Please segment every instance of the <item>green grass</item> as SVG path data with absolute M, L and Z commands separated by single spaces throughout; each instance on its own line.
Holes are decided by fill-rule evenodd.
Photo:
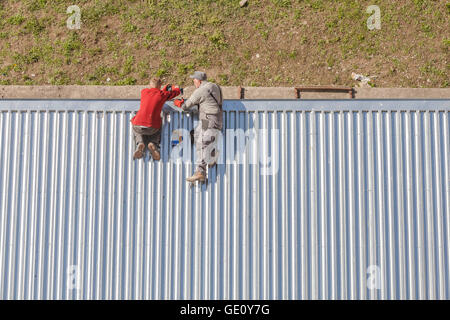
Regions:
M 52 20 L 51 19 L 50 17 L 45 18 L 47 19 L 40 20 L 35 17 L 31 17 L 29 18 L 28 18 L 25 24 L 23 31 L 23 33 L 28 34 L 32 34 L 36 36 L 37 36 L 45 29 L 45 25 Z
M 127 77 L 127 78 L 120 80 L 115 83 L 117 85 L 134 85 L 138 82 L 137 81 L 135 78 L 131 77 Z
M 122 26 L 123 31 L 126 32 L 130 33 L 133 32 L 137 31 L 138 28 L 129 21 L 125 22 Z
M 227 47 L 228 45 L 225 39 L 225 37 L 223 33 L 219 31 L 215 31 L 212 35 L 209 36 L 209 39 L 213 45 L 216 49 L 223 49 Z
M 75 32 L 71 32 L 67 38 L 63 41 L 62 42 L 62 46 L 61 46 L 63 54 L 67 57 L 71 57 L 83 47 L 83 44 L 80 39 L 79 35 Z
M 70 84 L 70 80 L 67 74 L 62 70 L 57 70 L 53 72 L 52 72 L 50 77 L 48 81 L 49 84 L 54 85 L 66 85 Z
M 20 14 L 19 14 L 12 16 L 7 19 L 7 23 L 11 25 L 18 25 L 22 24 L 25 20 L 25 17 Z
M 27 0 L 26 3 L 27 9 L 31 11 L 36 11 L 42 9 L 43 9 L 46 7 L 48 0 Z
M 2 84 L 104 84 L 119 85 L 146 84 L 150 76 L 158 76 L 181 85 L 191 84 L 188 74 L 197 69 L 205 70 L 211 78 L 223 85 L 278 86 L 308 84 L 356 85 L 350 77 L 351 71 L 376 76 L 375 85 L 387 87 L 448 87 L 448 63 L 450 2 L 427 0 L 380 0 L 374 3 L 368 0 L 250 0 L 248 6 L 240 8 L 237 0 L 82 0 L 74 2 L 69 0 L 52 1 L 44 0 L 12 0 L 0 2 L 0 71 Z M 368 31 L 366 24 L 369 15 L 365 8 L 376 3 L 381 8 L 382 30 Z M 76 4 L 81 8 L 81 30 L 70 30 L 66 28 L 67 7 Z

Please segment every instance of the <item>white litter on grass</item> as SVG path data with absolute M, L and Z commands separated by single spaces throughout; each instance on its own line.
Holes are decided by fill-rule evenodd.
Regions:
M 109 77 L 105 80 L 108 82 L 111 80 Z
M 259 58 L 261 56 L 258 54 L 256 54 L 256 58 Z
M 352 72 L 352 79 L 357 81 L 366 82 L 370 81 L 370 78 L 360 74 L 355 74 L 357 73 Z
M 371 80 L 371 78 L 375 78 L 374 76 L 372 77 L 367 77 L 361 74 L 357 74 L 353 72 L 352 73 L 352 79 L 356 81 L 361 81 L 361 84 L 365 86 L 369 86 L 369 84 Z

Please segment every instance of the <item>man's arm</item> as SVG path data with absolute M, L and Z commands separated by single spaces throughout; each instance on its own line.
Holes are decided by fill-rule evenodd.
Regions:
M 166 91 L 164 90 L 162 91 L 164 96 L 166 100 L 170 100 L 181 94 L 181 90 L 177 87 L 172 87 L 172 90 L 170 91 Z
M 201 93 L 199 89 L 196 89 L 192 94 L 189 99 L 185 100 L 183 104 L 181 106 L 182 109 L 186 111 L 202 102 L 202 97 Z

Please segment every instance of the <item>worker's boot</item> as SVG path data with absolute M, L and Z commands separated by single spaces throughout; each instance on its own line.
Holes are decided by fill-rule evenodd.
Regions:
M 134 159 L 139 159 L 143 157 L 145 148 L 145 144 L 143 143 L 139 143 L 135 152 L 134 153 L 133 159 L 136 160 Z
M 204 182 L 206 178 L 204 173 L 203 173 L 200 171 L 196 171 L 193 176 L 190 177 L 186 179 L 188 182 L 192 182 L 199 181 Z
M 159 152 L 157 147 L 154 143 L 150 142 L 148 145 L 149 150 L 153 159 L 156 161 L 160 160 L 160 152 Z

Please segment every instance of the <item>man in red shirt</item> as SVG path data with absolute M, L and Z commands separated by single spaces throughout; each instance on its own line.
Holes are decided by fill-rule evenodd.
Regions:
M 169 89 L 169 85 L 166 85 L 161 91 L 161 80 L 157 78 L 151 79 L 149 88 L 146 88 L 141 91 L 141 97 L 140 108 L 136 115 L 131 120 L 133 132 L 136 144 L 136 149 L 134 153 L 134 159 L 139 159 L 143 157 L 146 146 L 147 146 L 154 160 L 160 160 L 160 154 L 159 149 L 161 133 L 161 128 L 162 122 L 161 113 L 164 103 L 169 100 L 181 94 L 179 87 L 174 86 Z

